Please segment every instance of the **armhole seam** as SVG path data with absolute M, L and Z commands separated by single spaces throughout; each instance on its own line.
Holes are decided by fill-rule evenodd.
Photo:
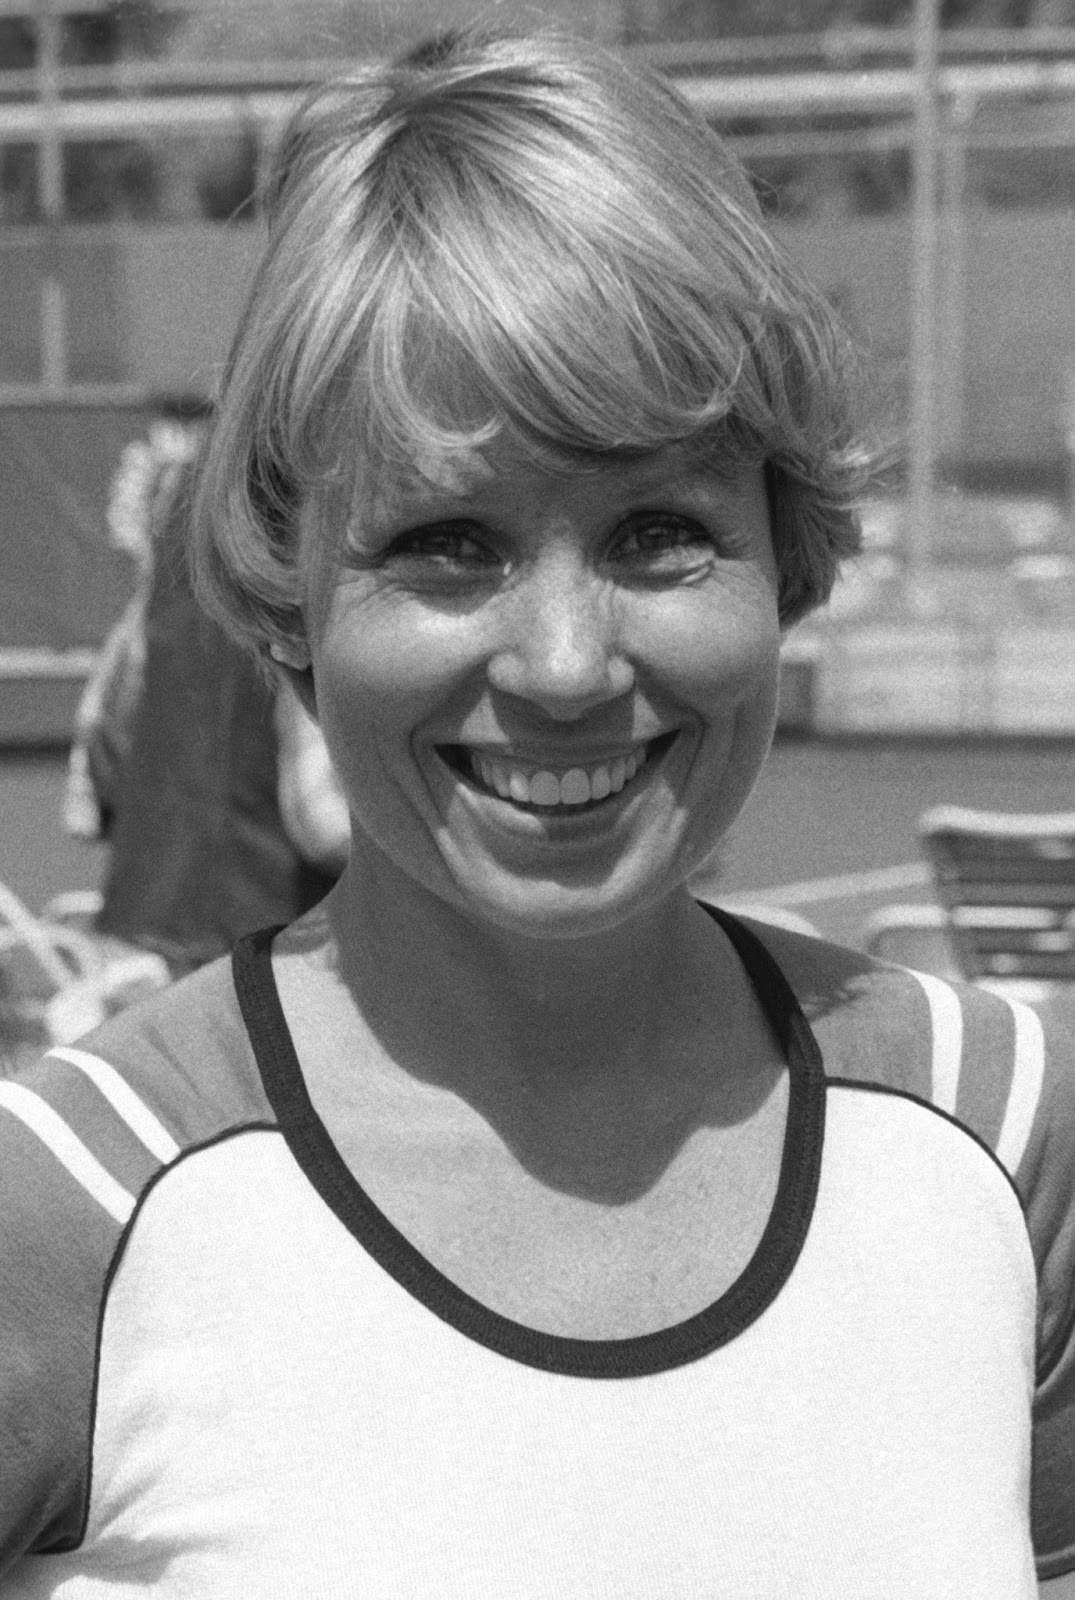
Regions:
M 117 1236 L 102 1282 L 95 1325 L 90 1401 L 85 1442 L 86 1456 L 82 1495 L 82 1506 L 76 1535 L 53 1543 L 33 1552 L 40 1555 L 69 1553 L 81 1547 L 87 1531 L 92 1501 L 96 1434 L 99 1399 L 101 1361 L 104 1334 L 104 1323 L 112 1287 L 144 1205 L 159 1184 L 188 1159 L 230 1139 L 254 1132 L 281 1133 L 275 1121 L 259 1120 L 233 1125 L 197 1143 L 184 1148 L 171 1161 L 164 1163 L 150 1176 L 137 1195 L 134 1208 Z

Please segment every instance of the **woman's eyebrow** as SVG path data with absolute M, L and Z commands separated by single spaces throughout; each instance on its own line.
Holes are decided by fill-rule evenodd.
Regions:
M 387 485 L 372 496 L 364 518 L 377 529 L 415 521 L 423 523 L 462 517 L 493 514 L 500 509 L 500 495 L 511 482 L 511 473 L 492 470 L 488 474 L 458 473 L 455 485 L 439 484 L 421 476 Z M 673 498 L 733 504 L 739 499 L 750 471 L 723 473 L 705 461 L 619 462 L 604 475 L 609 505 L 629 510 L 647 503 Z
M 458 516 L 472 506 L 475 498 L 472 493 L 456 492 L 419 484 L 407 489 L 394 488 L 374 495 L 365 507 L 360 508 L 359 519 L 375 527 L 392 526 L 411 521 L 434 521 L 447 516 Z
M 625 487 L 630 498 L 669 495 L 679 498 L 734 503 L 740 498 L 746 483 L 746 474 L 732 476 L 723 474 L 708 466 L 696 465 L 665 470 L 640 477 Z

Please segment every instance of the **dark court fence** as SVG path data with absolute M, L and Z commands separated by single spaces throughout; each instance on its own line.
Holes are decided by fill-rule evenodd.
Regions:
M 60 744 L 69 736 L 74 710 L 91 658 L 132 592 L 133 562 L 110 544 L 106 518 L 110 482 L 125 444 L 146 432 L 147 413 L 139 402 L 79 402 L 67 401 L 0 404 L 0 656 L 0 744 Z

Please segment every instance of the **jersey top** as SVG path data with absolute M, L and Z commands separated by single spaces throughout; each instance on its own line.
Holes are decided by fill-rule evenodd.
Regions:
M 1032 1600 L 1041 1576 L 1075 1568 L 1075 1203 L 1072 1192 L 1073 1082 L 1032 1011 L 990 995 L 861 960 L 843 983 L 811 979 L 814 940 L 776 942 L 800 999 L 756 933 L 715 912 L 739 953 L 788 1062 L 788 1115 L 776 1196 L 755 1255 L 729 1290 L 695 1316 L 647 1336 L 594 1341 L 541 1333 L 497 1314 L 450 1283 L 389 1223 L 345 1166 L 309 1100 L 276 991 L 266 933 L 74 1046 L 53 1049 L 28 1076 L 0 1083 L 0 1596 L 116 1600 L 138 1594 L 228 1600 L 377 1595 L 378 1600 L 695 1600 L 700 1597 Z

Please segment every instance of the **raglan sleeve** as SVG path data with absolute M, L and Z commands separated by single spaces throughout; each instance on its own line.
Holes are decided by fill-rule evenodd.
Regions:
M 1025 1015 L 1020 1044 L 1024 1090 L 1021 1097 L 1027 1126 L 1025 1149 L 1014 1176 L 1024 1204 L 1036 1264 L 1038 1288 L 1038 1342 L 1033 1424 L 1032 1516 L 1039 1577 L 1052 1578 L 1075 1570 L 1075 999 L 1060 997 Z
M 81 1538 L 87 1496 L 96 1345 L 105 1280 L 120 1232 L 118 1222 L 74 1174 L 92 1172 L 93 1157 L 32 1076 L 26 1079 L 0 1079 L 0 1596 L 5 1592 L 10 1571 L 23 1555 L 74 1548 Z

